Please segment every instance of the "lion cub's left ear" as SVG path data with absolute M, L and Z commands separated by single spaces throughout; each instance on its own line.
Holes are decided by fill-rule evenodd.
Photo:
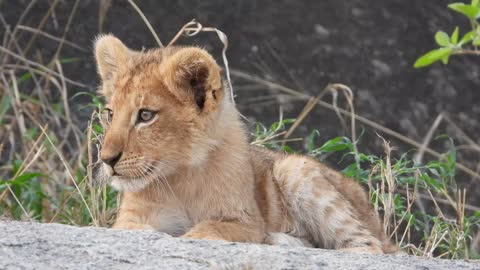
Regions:
M 188 47 L 180 49 L 164 61 L 161 66 L 161 73 L 170 91 L 175 95 L 197 107 L 199 111 L 206 112 L 213 111 L 221 101 L 223 96 L 223 88 L 221 78 L 221 69 L 211 55 L 206 51 L 202 49 L 194 47 Z

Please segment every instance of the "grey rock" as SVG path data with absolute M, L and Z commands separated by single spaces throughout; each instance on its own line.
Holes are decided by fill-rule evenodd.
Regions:
M 378 256 L 353 254 L 329 250 L 234 243 L 218 241 L 202 241 L 174 238 L 163 233 L 144 231 L 121 231 L 102 228 L 69 226 L 58 224 L 47 224 L 0 221 L 0 269 L 194 269 L 397 269 L 480 269 L 480 262 L 455 261 L 403 256 Z

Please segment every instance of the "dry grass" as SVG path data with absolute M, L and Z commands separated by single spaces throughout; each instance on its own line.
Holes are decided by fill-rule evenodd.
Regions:
M 76 0 L 60 38 L 44 31 L 47 20 L 53 19 L 55 7 L 59 1 L 51 1 L 50 7 L 38 26 L 25 26 L 23 21 L 35 5 L 35 1 L 31 1 L 13 28 L 9 27 L 0 12 L 0 21 L 5 34 L 0 50 L 0 156 L 2 160 L 0 167 L 0 214 L 23 220 L 35 219 L 44 222 L 57 222 L 78 225 L 108 226 L 114 218 L 118 197 L 116 193 L 105 185 L 96 185 L 93 175 L 94 156 L 98 151 L 102 130 L 96 119 L 102 105 L 93 97 L 90 105 L 95 108 L 85 130 L 79 128 L 81 121 L 71 109 L 72 98 L 68 93 L 71 86 L 90 91 L 83 83 L 69 78 L 64 72 L 64 61 L 61 57 L 63 47 L 68 46 L 80 51 L 86 50 L 81 46 L 65 39 L 78 5 Z M 411 254 L 452 258 L 472 258 L 468 247 L 472 241 L 474 227 L 469 219 L 475 213 L 479 213 L 479 207 L 466 203 L 467 194 L 466 190 L 456 190 L 454 184 L 437 189 L 420 186 L 426 168 L 421 166 L 425 154 L 442 161 L 447 156 L 429 147 L 439 125 L 443 121 L 458 131 L 460 141 L 465 142 L 465 149 L 479 151 L 480 146 L 463 132 L 445 113 L 438 117 L 421 143 L 416 141 L 357 114 L 354 107 L 354 93 L 349 87 L 339 84 L 329 85 L 315 97 L 302 90 L 297 78 L 290 75 L 300 90 L 293 89 L 242 71 L 229 68 L 226 52 L 228 45 L 227 36 L 216 28 L 204 27 L 195 21 L 184 26 L 168 45 L 173 44 L 182 36 L 193 36 L 203 32 L 215 32 L 223 44 L 222 57 L 230 86 L 230 76 L 247 84 L 237 88 L 238 92 L 261 88 L 275 92 L 256 101 L 276 103 L 275 98 L 281 95 L 287 100 L 308 101 L 294 123 L 287 130 L 281 114 L 280 123 L 269 129 L 258 129 L 253 143 L 281 148 L 303 138 L 291 138 L 295 131 L 314 110 L 325 109 L 334 111 L 339 116 L 339 123 L 349 129 L 354 163 L 366 176 L 359 177 L 369 189 L 373 205 L 381 214 L 385 231 L 401 246 Z M 367 165 L 357 144 L 357 122 L 381 133 L 397 139 L 419 150 L 415 158 L 415 166 L 404 164 L 392 157 L 392 147 L 383 139 L 385 151 L 384 158 L 373 159 Z M 57 43 L 57 47 L 51 56 L 33 57 L 31 51 L 39 36 Z M 476 181 L 480 179 L 480 173 L 455 160 L 455 167 Z M 144 21 L 160 47 L 162 43 L 145 16 L 134 2 L 128 0 Z M 416 211 L 430 218 L 419 232 Z M 103 24 L 110 2 L 102 0 L 103 5 L 99 13 Z M 335 96 L 333 104 L 322 101 L 328 92 Z M 337 98 L 343 95 L 347 109 L 340 108 Z M 19 32 L 30 35 L 26 42 L 18 40 Z M 406 169 L 414 181 L 404 182 L 403 178 Z M 403 208 L 399 212 L 397 198 L 404 199 Z
M 92 133 L 90 122 L 87 134 L 79 128 L 79 119 L 75 118 L 70 108 L 71 97 L 68 96 L 70 86 L 80 87 L 87 91 L 85 85 L 68 78 L 64 74 L 62 60 L 60 56 L 64 44 L 83 51 L 82 47 L 65 39 L 79 1 L 76 1 L 64 29 L 62 37 L 56 37 L 42 30 L 57 2 L 55 0 L 39 25 L 35 28 L 22 25 L 22 20 L 31 9 L 27 8 L 14 28 L 10 29 L 1 15 L 5 37 L 0 49 L 0 61 L 3 67 L 0 71 L 1 103 L 0 119 L 2 126 L 0 137 L 3 147 L 2 157 L 5 161 L 0 168 L 0 179 L 4 179 L 7 187 L 0 195 L 0 210 L 6 215 L 11 215 L 15 218 L 24 220 L 35 219 L 45 222 L 60 222 L 81 225 L 92 224 L 98 226 L 106 226 L 112 218 L 113 210 L 105 208 L 106 196 L 106 187 L 94 188 L 92 176 L 86 174 L 88 157 L 92 155 L 90 148 Z M 26 56 L 39 35 L 56 42 L 58 46 L 50 59 L 44 58 L 42 63 L 30 59 Z M 20 30 L 32 34 L 23 48 L 18 38 Z

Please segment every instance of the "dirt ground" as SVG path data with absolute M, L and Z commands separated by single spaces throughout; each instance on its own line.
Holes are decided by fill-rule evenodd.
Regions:
M 453 31 L 454 26 L 459 25 L 465 34 L 467 23 L 462 17 L 447 9 L 448 0 L 399 0 L 377 1 L 372 0 L 274 1 L 223 1 L 219 0 L 201 1 L 166 1 L 142 0 L 137 2 L 164 43 L 168 42 L 186 22 L 195 19 L 204 25 L 217 27 L 228 35 L 230 44 L 228 55 L 230 67 L 315 96 L 329 83 L 342 83 L 351 87 L 355 95 L 355 109 L 358 114 L 419 142 L 423 140 L 438 115 L 442 113 L 451 118 L 458 128 L 478 143 L 477 135 L 480 131 L 480 57 L 454 57 L 448 66 L 438 65 L 421 70 L 415 70 L 412 66 L 416 58 L 435 46 L 433 36 L 436 30 Z M 91 51 L 94 38 L 100 32 L 112 32 L 134 49 L 156 47 L 155 41 L 143 22 L 127 1 L 111 1 L 110 7 L 99 9 L 109 1 L 81 0 L 76 8 L 74 0 L 58 2 L 51 17 L 42 30 L 57 37 L 63 36 L 71 11 L 75 12 L 65 38 L 81 48 L 65 45 L 60 54 L 62 59 L 76 58 L 74 62 L 63 65 L 66 76 L 87 85 L 88 89 L 70 86 L 70 96 L 80 91 L 95 91 L 98 80 Z M 279 107 L 283 109 L 285 117 L 297 117 L 306 101 L 296 101 L 284 96 L 278 96 L 276 91 L 234 77 L 233 82 L 241 112 L 252 120 L 270 123 L 278 119 Z M 338 135 L 348 134 L 333 111 L 319 107 L 312 112 L 295 135 L 302 136 L 312 129 L 318 129 L 321 134 L 320 142 Z M 381 155 L 381 141 L 375 134 L 382 134 L 403 151 L 413 149 L 411 145 L 405 144 L 379 131 L 359 124 L 359 132 L 363 129 L 365 133 L 361 140 L 360 150 Z M 9 26 L 14 26 L 30 1 L 0 0 L 0 12 Z M 39 36 L 29 52 L 31 58 L 40 62 L 47 62 L 57 49 L 57 43 Z M 181 39 L 181 44 L 194 44 L 210 49 L 221 63 L 221 44 L 214 34 L 202 34 L 201 38 Z M 38 26 L 53 1 L 42 0 L 36 3 L 22 24 L 34 28 Z M 465 144 L 464 136 L 451 124 L 442 121 L 434 136 L 446 133 L 456 139 L 457 144 Z M 458 157 L 473 169 L 478 166 L 479 152 L 461 151 Z M 80 116 L 77 120 L 80 125 L 85 124 L 90 112 L 80 109 L 88 100 L 85 96 L 72 101 Z M 447 150 L 443 140 L 432 142 L 432 147 L 440 152 Z M 26 44 L 31 34 L 25 31 L 19 31 L 19 41 Z M 469 178 L 465 178 L 468 187 L 475 188 Z M 331 102 L 329 95 L 324 101 Z

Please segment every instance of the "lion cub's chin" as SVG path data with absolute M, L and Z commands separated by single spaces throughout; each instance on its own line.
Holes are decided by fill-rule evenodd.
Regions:
M 111 186 L 117 190 L 121 191 L 132 192 L 138 192 L 146 188 L 152 181 L 144 178 L 127 178 L 119 176 L 112 176 L 111 179 Z

